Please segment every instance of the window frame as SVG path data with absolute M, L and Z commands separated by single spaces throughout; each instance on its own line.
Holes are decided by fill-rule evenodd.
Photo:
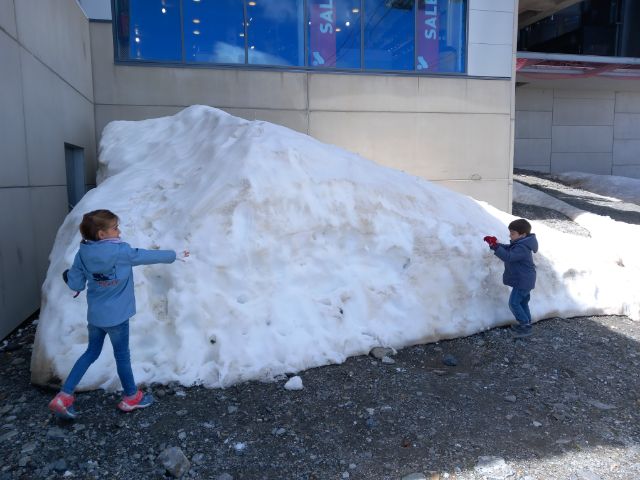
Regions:
M 308 73 L 332 74 L 367 75 L 400 76 L 443 77 L 469 77 L 468 71 L 469 61 L 469 40 L 470 0 L 465 0 L 464 49 L 463 72 L 427 72 L 416 69 L 415 42 L 414 49 L 413 70 L 364 69 L 364 36 L 365 32 L 364 11 L 365 0 L 360 0 L 361 19 L 360 24 L 361 33 L 360 46 L 360 68 L 319 67 L 308 66 L 309 41 L 308 37 L 309 31 L 308 27 L 309 1 L 303 0 L 303 36 L 304 66 L 262 65 L 248 63 L 247 12 L 247 0 L 243 0 L 244 24 L 244 63 L 186 62 L 185 57 L 185 47 L 182 17 L 183 13 L 183 1 L 189 0 L 178 0 L 180 4 L 182 61 L 178 62 L 143 59 L 136 60 L 119 58 L 118 35 L 118 17 L 116 9 L 116 0 L 111 0 L 112 20 L 108 21 L 112 26 L 112 36 L 115 65 L 130 66 L 182 68 L 193 69 L 235 69 L 265 71 L 281 71 Z M 414 5 L 414 43 L 418 33 L 415 18 L 416 13 Z

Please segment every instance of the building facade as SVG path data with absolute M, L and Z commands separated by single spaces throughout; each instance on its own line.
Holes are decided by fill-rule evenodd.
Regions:
M 39 292 L 48 264 L 47 258 L 57 230 L 68 210 L 95 180 L 97 149 L 103 127 L 112 120 L 138 120 L 173 114 L 190 105 L 203 104 L 221 108 L 235 115 L 277 123 L 356 152 L 385 165 L 423 177 L 510 211 L 515 121 L 515 47 L 517 13 L 516 0 L 188 0 L 113 0 L 4 0 L 0 2 L 0 34 L 1 82 L 0 135 L 3 141 L 0 220 L 14 227 L 2 240 L 1 274 L 0 337 L 4 336 L 40 306 Z

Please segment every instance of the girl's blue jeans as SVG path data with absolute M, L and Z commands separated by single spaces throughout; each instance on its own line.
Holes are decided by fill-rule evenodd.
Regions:
M 530 290 L 526 290 L 513 288 L 509 298 L 509 307 L 519 324 L 523 327 L 528 329 L 531 325 L 531 316 L 528 304 L 530 299 Z
M 88 346 L 86 351 L 79 357 L 66 380 L 62 388 L 63 393 L 72 394 L 78 384 L 92 363 L 96 361 L 100 355 L 103 345 L 105 336 L 108 334 L 112 345 L 117 368 L 117 372 L 123 387 L 124 393 L 127 397 L 135 394 L 137 390 L 131 366 L 129 344 L 129 320 L 112 327 L 99 327 L 88 324 Z

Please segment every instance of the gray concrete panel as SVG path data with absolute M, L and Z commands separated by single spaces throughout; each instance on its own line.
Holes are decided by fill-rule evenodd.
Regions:
M 93 87 L 91 66 L 90 49 L 89 23 L 81 9 L 75 0 L 18 0 L 15 4 L 19 42 L 36 57 L 54 71 L 67 82 L 89 99 L 93 100 Z
M 511 83 L 506 80 L 485 80 L 445 77 L 415 77 L 368 75 L 309 74 L 309 110 L 352 111 L 434 112 L 469 113 L 510 113 Z
M 515 4 L 515 0 L 469 0 L 469 8 L 477 10 L 484 10 L 499 11 L 514 12 Z
M 552 112 L 548 112 L 544 111 L 540 112 L 536 111 L 516 111 L 515 124 L 515 139 L 525 138 L 536 139 L 547 138 L 551 138 L 552 116 Z
M 609 153 L 613 151 L 613 126 L 552 126 L 552 152 L 556 153 Z
M 615 109 L 616 113 L 640 113 L 640 93 L 636 92 L 616 92 L 616 104 Z
M 612 153 L 553 153 L 551 159 L 551 172 L 558 173 L 572 171 L 582 172 L 603 175 L 610 175 L 612 170 Z
M 503 77 L 510 78 L 513 71 L 513 47 L 511 44 L 507 45 L 497 45 L 469 43 L 468 48 L 468 74 L 474 76 Z
M 34 237 L 32 228 L 34 223 L 30 208 L 29 190 L 25 188 L 0 188 L 0 221 L 2 225 L 10 226 L 10 234 L 0 235 L 0 340 L 23 321 L 39 307 L 39 285 L 36 278 L 36 262 Z
M 515 150 L 514 165 L 519 168 L 525 168 L 524 165 L 550 166 L 551 150 L 551 138 L 547 139 L 515 139 Z
M 1 167 L 0 182 L 0 187 L 13 186 L 26 186 L 28 182 L 28 175 L 24 123 L 22 80 L 20 62 L 19 45 L 10 37 L 0 30 L 0 86 L 0 143 L 0 163 Z
M 200 104 L 226 108 L 292 110 L 307 110 L 306 73 L 298 72 L 219 68 L 157 67 L 114 65 L 111 24 L 101 23 L 91 23 L 92 53 L 94 66 L 95 104 L 123 105 L 186 106 Z M 148 88 L 151 83 L 155 88 Z
M 68 212 L 67 205 L 67 195 L 66 186 L 59 186 L 55 187 L 38 187 L 29 189 L 31 210 L 30 217 L 39 220 L 33 223 L 33 227 L 35 243 L 36 270 L 35 275 L 37 284 L 41 285 L 44 281 L 49 264 L 49 257 L 58 230 L 65 218 Z
M 427 113 L 421 114 L 403 113 L 319 112 L 310 112 L 310 134 L 324 142 L 334 144 L 358 153 L 379 163 L 430 179 L 444 180 L 487 179 L 504 178 L 508 173 L 510 162 L 509 153 L 510 117 L 506 115 L 447 114 Z
M 621 139 L 615 139 L 613 147 L 613 165 L 640 165 L 640 139 L 629 139 L 625 140 Z
M 614 164 L 612 175 L 620 176 L 624 176 L 634 178 L 640 178 L 640 165 L 635 165 L 615 166 Z
M 21 50 L 21 59 L 24 81 L 24 103 L 30 184 L 38 186 L 65 185 L 66 181 L 64 146 L 65 142 L 85 149 L 85 158 L 88 165 L 95 165 L 95 134 L 93 105 L 85 98 L 25 50 Z
M 476 181 L 466 180 L 456 181 L 452 180 L 438 181 L 433 182 L 461 194 L 470 196 L 478 200 L 484 201 L 506 212 L 511 212 L 511 203 L 510 199 L 511 193 L 511 188 L 508 179 L 499 179 L 495 180 L 486 180 Z
M 554 91 L 554 98 L 572 98 L 595 99 L 615 99 L 615 91 L 611 90 L 590 90 L 583 88 L 568 89 L 556 88 Z
M 469 43 L 511 45 L 513 40 L 514 16 L 512 12 L 469 9 L 469 27 L 468 38 Z
M 615 99 L 598 99 L 568 98 L 556 98 L 554 103 L 553 120 L 553 125 L 613 125 L 614 117 Z
M 615 115 L 614 132 L 615 139 L 640 139 L 640 114 L 628 113 L 616 113 Z
M 547 89 L 539 89 L 519 87 L 515 89 L 516 103 L 516 111 L 552 111 L 554 98 L 553 95 L 553 90 Z
M 17 31 L 15 19 L 15 13 L 14 0 L 0 0 L 0 28 L 5 30 L 8 34 L 14 38 L 17 38 Z

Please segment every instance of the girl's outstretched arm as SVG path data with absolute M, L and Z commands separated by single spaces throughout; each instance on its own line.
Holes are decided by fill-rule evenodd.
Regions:
M 133 266 L 140 265 L 146 265 L 160 263 L 173 263 L 176 259 L 176 252 L 172 250 L 149 250 L 138 248 L 132 248 L 127 244 L 123 244 L 127 250 L 128 259 Z

